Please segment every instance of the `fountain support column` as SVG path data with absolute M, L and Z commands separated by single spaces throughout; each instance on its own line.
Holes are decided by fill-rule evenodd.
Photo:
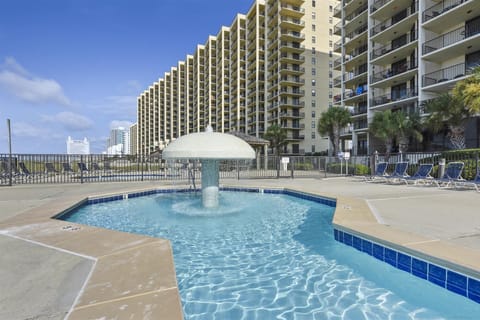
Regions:
M 219 192 L 219 160 L 205 159 L 200 161 L 202 166 L 201 170 L 202 198 L 202 202 L 204 207 L 209 208 L 217 207 L 219 202 L 218 196 Z

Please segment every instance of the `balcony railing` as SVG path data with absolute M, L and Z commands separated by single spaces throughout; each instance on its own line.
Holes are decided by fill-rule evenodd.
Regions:
M 355 48 L 350 54 L 345 55 L 344 58 L 344 62 L 346 62 L 367 51 L 368 50 L 368 46 L 369 45 L 365 44 L 360 47 Z
M 344 92 L 343 97 L 345 99 L 349 99 L 363 94 L 367 93 L 368 90 L 363 87 L 364 86 L 360 86 L 356 89 L 358 90 L 353 90 Z
M 474 24 L 470 24 L 447 33 L 428 41 L 423 44 L 423 54 L 427 54 L 461 41 L 474 36 L 475 35 L 480 33 L 480 23 L 476 23 Z
M 356 37 L 364 32 L 368 29 L 368 25 L 366 24 L 364 24 L 356 29 L 345 36 L 345 43 L 350 41 L 354 39 Z
M 466 68 L 466 63 L 461 63 L 426 74 L 422 78 L 422 87 L 433 85 L 439 83 L 448 81 L 459 78 L 472 73 L 472 68 Z
M 371 36 L 373 36 L 388 28 L 397 24 L 406 19 L 410 16 L 418 11 L 418 2 L 415 2 L 415 5 L 406 9 L 406 13 L 404 17 L 398 20 L 394 20 L 390 18 L 374 26 L 372 30 L 371 31 Z
M 386 3 L 391 1 L 393 0 L 377 0 L 376 2 L 375 0 L 371 7 L 371 13 L 372 13 L 384 6 Z
M 374 50 L 371 54 L 371 59 L 374 59 L 384 55 L 392 51 L 402 47 L 417 40 L 417 32 L 412 32 L 414 33 L 409 33 L 407 36 L 407 40 L 404 42 L 399 44 L 395 44 L 395 45 L 391 43 Z
M 354 19 L 368 9 L 368 4 L 366 4 L 359 8 L 349 15 L 345 17 L 344 22 L 345 20 L 344 24 L 346 24 L 350 22 L 350 21 Z
M 452 9 L 466 1 L 467 0 L 445 0 L 427 9 L 423 12 L 423 22 L 427 22 L 435 17 L 440 15 Z M 475 0 L 473 1 L 477 1 L 479 0 Z
M 416 59 L 409 63 L 411 64 L 406 63 L 400 66 L 386 70 L 373 74 L 371 78 L 371 82 L 374 83 L 382 80 L 387 79 L 392 77 L 406 72 L 410 70 L 416 69 L 418 67 Z
M 398 92 L 388 94 L 372 98 L 372 105 L 375 106 L 381 105 L 414 97 L 418 96 L 418 91 L 416 88 L 412 88 L 414 89 L 405 90 Z
M 351 114 L 352 116 L 363 115 L 361 114 L 366 114 L 368 109 L 365 105 L 364 107 L 358 107 L 354 108 Z

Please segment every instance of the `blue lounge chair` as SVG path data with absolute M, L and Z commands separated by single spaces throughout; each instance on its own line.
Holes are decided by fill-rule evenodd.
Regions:
M 435 179 L 431 181 L 436 184 L 438 188 L 439 187 L 446 188 L 452 186 L 450 185 L 456 186 L 456 182 L 457 183 L 461 182 L 462 183 L 466 181 L 461 176 L 464 166 L 464 162 L 451 162 L 447 164 L 447 167 L 444 174 L 441 178 Z
M 49 175 L 50 174 L 57 174 L 58 172 L 58 171 L 55 167 L 53 163 L 49 162 L 48 162 L 46 163 L 45 164 L 45 174 Z
M 78 168 L 80 172 L 87 172 L 89 171 L 85 163 L 81 162 L 76 163 L 78 164 Z
M 480 192 L 480 171 L 478 171 L 474 180 L 469 181 L 467 180 L 463 181 L 459 181 L 455 182 L 456 186 L 467 187 L 473 187 L 478 192 Z
M 401 161 L 403 162 L 396 162 L 394 172 L 390 175 L 385 176 L 385 180 L 391 183 L 398 181 L 398 179 L 404 179 L 410 177 L 407 173 L 408 165 L 409 163 L 405 161 Z
M 434 180 L 433 179 L 433 178 L 430 174 L 433 168 L 433 164 L 429 163 L 431 164 L 420 164 L 420 165 L 415 173 L 411 176 L 398 179 L 398 181 L 404 182 L 408 185 L 409 181 L 414 183 L 412 184 L 423 183 Z
M 386 175 L 386 171 L 388 164 L 387 162 L 380 162 L 378 163 L 377 163 L 374 174 L 370 176 L 366 176 L 365 178 L 366 182 L 373 182 L 379 180 L 383 180 L 384 182 Z

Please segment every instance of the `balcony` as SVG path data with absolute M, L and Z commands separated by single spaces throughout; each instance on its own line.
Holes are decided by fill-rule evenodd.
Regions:
M 352 110 L 351 115 L 354 116 L 359 116 L 366 115 L 368 110 L 367 106 L 362 106 L 360 107 L 356 107 Z
M 366 100 L 366 96 L 368 91 L 365 86 L 358 86 L 356 90 L 351 90 L 344 92 L 343 97 L 345 105 L 346 104 L 351 104 L 360 102 Z
M 371 37 L 372 37 L 383 31 L 400 23 L 406 20 L 414 14 L 418 12 L 418 2 L 417 1 L 413 7 L 414 8 L 410 7 L 406 8 L 405 13 L 403 17 L 395 18 L 397 19 L 390 18 L 381 22 L 381 23 L 377 24 L 372 28 L 370 33 Z M 412 24 L 414 21 L 413 20 L 412 18 Z M 409 28 L 411 27 L 410 25 Z
M 417 40 L 417 32 L 411 32 L 406 35 L 405 41 L 398 43 L 390 43 L 381 47 L 377 48 L 371 52 L 371 60 L 380 59 L 374 62 L 376 64 L 383 64 L 392 63 L 398 60 L 411 54 L 411 50 L 415 48 L 415 43 Z
M 423 27 L 438 34 L 439 34 L 446 30 L 450 30 L 456 26 L 472 19 L 480 15 L 480 7 L 478 4 L 478 0 L 452 0 L 446 1 L 438 1 L 438 4 L 428 9 L 423 12 L 424 22 Z
M 480 30 L 480 23 L 465 26 L 452 31 L 425 42 L 422 47 L 422 52 L 425 59 L 432 61 L 443 61 L 458 56 L 459 54 L 463 54 L 480 50 L 480 42 L 479 38 Z M 465 52 L 465 47 L 469 51 Z
M 354 11 L 348 15 L 344 18 L 345 23 L 343 24 L 345 25 L 349 24 L 349 23 L 358 18 L 361 17 L 362 13 L 366 12 L 368 8 L 368 4 L 366 2 L 365 4 L 358 8 Z
M 375 0 L 371 6 L 371 8 L 370 12 L 373 13 L 382 7 L 388 2 L 390 2 L 393 0 L 377 0 L 376 2 Z
M 372 107 L 376 107 L 382 105 L 389 104 L 393 102 L 396 102 L 409 99 L 418 96 L 418 91 L 415 87 L 415 89 L 410 89 L 395 93 L 392 93 L 376 97 L 374 97 L 371 101 L 371 103 Z
M 472 73 L 472 68 L 468 68 L 465 63 L 462 63 L 451 66 L 432 72 L 423 75 L 422 80 L 422 87 L 434 86 L 438 90 L 436 91 L 445 89 L 445 86 L 438 86 L 436 85 L 443 84 L 447 85 L 452 80 L 457 80 L 462 78 Z M 450 83 L 450 87 L 454 84 Z
M 382 71 L 376 73 L 371 76 L 371 82 L 374 83 L 388 79 L 390 79 L 402 74 L 406 73 L 408 71 L 416 69 L 418 67 L 416 59 L 413 59 L 410 64 L 406 63 L 400 66 Z M 400 80 L 395 79 L 395 81 L 399 82 L 403 82 Z
M 444 0 L 439 3 L 428 8 L 423 12 L 423 23 L 424 23 L 451 10 L 458 6 L 467 1 L 463 0 Z M 474 0 L 470 2 L 474 2 L 476 0 Z

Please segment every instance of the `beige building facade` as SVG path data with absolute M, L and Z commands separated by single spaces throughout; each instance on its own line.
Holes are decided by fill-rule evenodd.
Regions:
M 283 150 L 285 154 L 296 155 L 325 152 L 329 149 L 329 141 L 317 133 L 317 123 L 321 113 L 333 105 L 333 99 L 341 91 L 340 87 L 334 88 L 334 79 L 339 71 L 334 69 L 334 44 L 340 36 L 333 31 L 337 19 L 333 15 L 338 0 L 256 0 L 246 14 L 237 13 L 230 26 L 221 26 L 217 35 L 208 35 L 206 43 L 197 45 L 194 53 L 187 56 L 139 95 L 137 102 L 137 154 L 148 154 L 164 147 L 178 137 L 189 133 L 204 131 L 209 124 L 218 132 L 229 132 L 236 131 L 261 138 L 271 124 L 278 124 L 287 130 L 288 144 Z
M 342 73 L 334 79 L 334 87 L 341 89 L 341 94 L 334 96 L 334 104 L 350 108 L 353 116 L 352 125 L 346 128 L 342 138 L 346 141 L 352 141 L 352 150 L 354 154 L 368 154 L 377 149 L 378 143 L 368 134 L 368 127 L 374 113 L 388 110 L 421 111 L 422 102 L 435 97 L 440 93 L 451 90 L 457 81 L 468 77 L 474 67 L 480 65 L 480 0 L 424 0 L 420 1 L 408 0 L 341 0 L 334 9 L 334 16 L 340 20 L 334 27 L 334 34 L 341 37 L 334 45 L 334 52 L 341 55 L 334 62 L 334 68 Z M 467 136 L 467 147 L 478 147 L 478 125 Z

